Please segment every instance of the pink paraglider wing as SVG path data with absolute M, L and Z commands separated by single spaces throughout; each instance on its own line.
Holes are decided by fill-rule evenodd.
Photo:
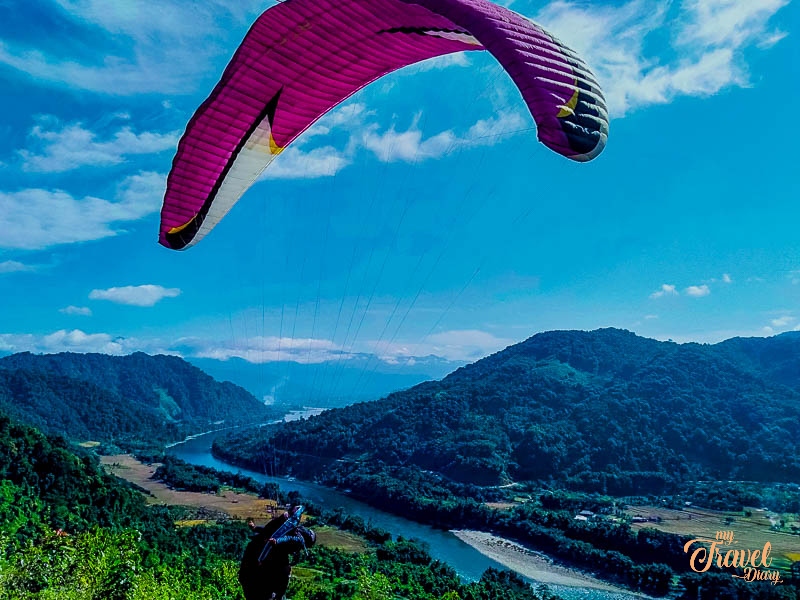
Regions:
M 539 27 L 515 13 L 484 0 L 288 0 L 265 11 L 252 26 L 210 96 L 196 111 L 179 143 L 168 180 L 162 212 L 159 242 L 167 247 L 180 250 L 197 242 L 217 224 L 275 157 L 318 118 L 369 83 L 394 70 L 433 57 L 466 50 L 489 50 L 500 62 L 518 86 L 538 126 L 539 137 L 548 147 L 574 160 L 589 160 L 601 152 L 607 135 L 607 117 L 599 87 L 583 63 L 573 53 Z

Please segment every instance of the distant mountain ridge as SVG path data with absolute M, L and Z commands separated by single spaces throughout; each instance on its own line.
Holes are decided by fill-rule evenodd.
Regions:
M 273 432 L 242 433 L 216 446 L 221 457 L 255 467 L 268 449 L 285 449 L 285 465 L 300 475 L 323 477 L 347 470 L 349 464 L 360 470 L 379 470 L 381 465 L 403 465 L 457 484 L 495 485 L 518 480 L 552 481 L 573 488 L 619 494 L 659 492 L 684 481 L 704 477 L 766 481 L 800 481 L 800 336 L 792 333 L 765 339 L 734 339 L 714 345 L 663 343 L 616 328 L 593 331 L 555 331 L 542 333 L 454 372 L 441 381 L 424 383 L 375 403 L 361 404 L 327 412 L 308 421 L 286 425 Z
M 800 331 L 793 331 L 784 333 L 771 338 L 734 338 L 716 345 L 731 360 L 740 362 L 754 372 L 775 382 L 794 388 L 800 389 Z
M 136 441 L 163 443 L 223 425 L 263 422 L 276 416 L 276 411 L 266 407 L 247 391 L 229 382 L 219 382 L 179 357 L 137 353 L 127 356 L 67 353 L 40 355 L 21 353 L 0 358 L 0 409 L 23 422 L 78 440 L 94 440 L 126 444 Z
M 406 389 L 425 381 L 442 378 L 465 363 L 444 360 L 433 356 L 415 359 L 414 364 L 390 365 L 372 356 L 361 356 L 337 363 L 333 362 L 304 364 L 286 361 L 255 364 L 239 358 L 232 358 L 224 361 L 205 358 L 187 358 L 189 362 L 218 379 L 231 381 L 243 387 L 255 395 L 258 399 L 277 406 L 310 406 L 324 408 L 341 407 L 356 402 L 373 400 L 399 390 Z

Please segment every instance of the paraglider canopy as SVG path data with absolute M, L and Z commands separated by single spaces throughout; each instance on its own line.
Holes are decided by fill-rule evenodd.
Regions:
M 460 51 L 487 50 L 498 60 L 516 84 L 537 125 L 539 140 L 552 150 L 572 160 L 587 161 L 597 156 L 605 145 L 608 128 L 607 111 L 599 85 L 583 61 L 565 45 L 525 17 L 485 0 L 288 0 L 265 11 L 252 26 L 213 91 L 190 120 L 173 161 L 161 215 L 159 242 L 170 249 L 183 249 L 201 240 L 222 218 L 276 156 L 318 118 L 369 83 L 394 70 L 430 58 Z

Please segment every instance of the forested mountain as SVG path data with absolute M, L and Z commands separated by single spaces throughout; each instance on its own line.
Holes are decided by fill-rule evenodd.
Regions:
M 265 406 L 244 389 L 228 382 L 220 383 L 180 358 L 168 356 L 151 356 L 141 353 L 120 357 L 101 354 L 83 354 L 67 353 L 44 355 L 22 353 L 0 358 L 0 410 L 50 433 L 58 433 L 77 440 L 96 440 L 124 445 L 141 441 L 165 443 L 221 425 L 263 422 L 277 416 L 276 411 Z
M 730 360 L 739 364 L 759 377 L 765 378 L 772 382 L 800 389 L 800 332 L 791 332 L 770 338 L 736 338 L 728 340 L 717 345 L 718 351 Z
M 663 343 L 617 329 L 590 331 L 558 331 L 542 333 L 455 372 L 439 382 L 428 382 L 373 403 L 364 403 L 324 413 L 312 419 L 267 430 L 240 434 L 215 446 L 224 458 L 262 469 L 264 464 L 306 476 L 341 479 L 344 472 L 378 472 L 389 467 L 419 473 L 450 486 L 493 485 L 522 480 L 542 480 L 577 489 L 615 494 L 654 493 L 670 490 L 683 482 L 706 477 L 763 481 L 800 481 L 800 335 L 792 333 L 766 339 L 736 339 L 713 345 Z

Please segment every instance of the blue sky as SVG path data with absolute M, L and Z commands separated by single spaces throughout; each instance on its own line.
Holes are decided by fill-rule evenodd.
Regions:
M 186 357 L 333 364 L 375 354 L 384 365 L 410 365 L 430 356 L 468 362 L 544 330 L 616 326 L 662 340 L 714 342 L 738 335 L 772 335 L 800 327 L 800 238 L 797 234 L 796 106 L 799 102 L 798 3 L 787 0 L 637 0 L 602 3 L 517 0 L 507 5 L 539 22 L 582 54 L 604 86 L 612 117 L 608 147 L 593 163 L 576 164 L 555 155 L 537 142 L 532 121 L 511 81 L 487 53 L 454 54 L 383 77 L 321 120 L 279 157 L 209 237 L 187 252 L 171 252 L 157 245 L 158 213 L 176 143 L 189 117 L 210 91 L 253 19 L 268 6 L 265 2 L 45 0 L 22 3 L 0 0 L 0 298 L 0 351 L 168 352 Z

